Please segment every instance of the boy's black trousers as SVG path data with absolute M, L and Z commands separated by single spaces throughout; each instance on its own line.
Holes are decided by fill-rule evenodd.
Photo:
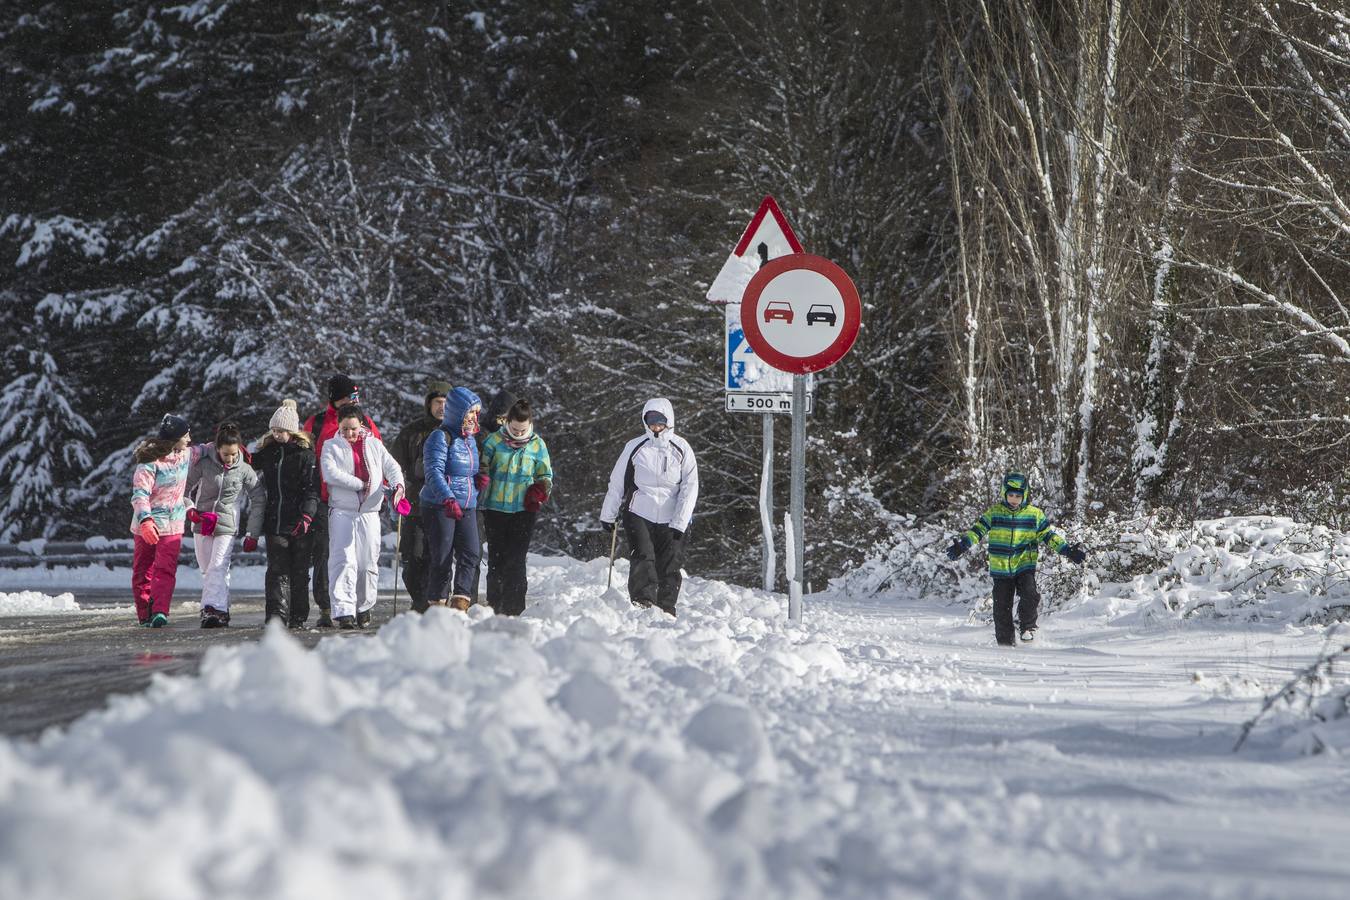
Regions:
M 1036 627 L 1040 597 L 1037 589 L 1034 569 L 1025 571 L 1013 577 L 993 577 L 993 611 L 997 643 L 1004 645 L 1015 644 L 1015 630 L 1013 616 L 1013 605 L 1014 593 L 1018 596 L 1018 623 L 1022 630 Z

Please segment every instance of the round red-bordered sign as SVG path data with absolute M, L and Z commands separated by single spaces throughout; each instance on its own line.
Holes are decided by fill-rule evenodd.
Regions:
M 784 372 L 803 374 L 820 371 L 836 363 L 848 353 L 857 338 L 861 323 L 861 303 L 855 286 L 847 274 L 830 260 L 809 254 L 790 254 L 771 260 L 759 269 L 746 288 L 741 301 L 741 323 L 745 337 L 751 348 L 767 365 Z

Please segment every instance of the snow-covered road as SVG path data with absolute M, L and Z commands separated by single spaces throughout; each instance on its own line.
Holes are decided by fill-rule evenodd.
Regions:
M 1315 654 L 1323 639 L 1315 629 L 1200 622 L 1121 629 L 1083 612 L 1045 617 L 1038 646 L 996 649 L 988 623 L 969 623 L 963 609 L 909 600 L 811 596 L 802 629 L 782 619 L 782 598 L 695 578 L 688 582 L 678 621 L 601 594 L 605 564 L 532 557 L 531 609 L 520 621 L 448 612 L 401 616 L 372 637 L 330 638 L 309 652 L 278 630 L 257 643 L 208 652 L 199 678 L 168 678 L 37 742 L 0 742 L 0 896 L 34 898 L 501 897 L 539 898 L 984 897 L 1331 897 L 1350 882 L 1350 781 L 1340 757 L 1299 755 L 1278 730 L 1260 729 L 1243 753 L 1231 752 L 1240 726 L 1266 693 Z

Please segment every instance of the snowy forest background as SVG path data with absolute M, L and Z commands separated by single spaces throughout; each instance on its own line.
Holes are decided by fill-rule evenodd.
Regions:
M 131 449 L 168 409 L 186 414 L 202 439 L 227 417 L 258 435 L 283 396 L 313 412 L 332 371 L 352 373 L 387 437 L 418 413 L 425 382 L 442 377 L 490 394 L 502 385 L 533 399 L 560 474 L 538 545 L 583 556 L 600 552 L 593 532 L 605 479 L 647 396 L 670 396 L 704 479 L 689 566 L 705 574 L 752 582 L 758 569 L 759 419 L 722 411 L 722 316 L 702 295 L 763 194 L 777 197 L 807 249 L 843 264 L 865 299 L 864 329 L 853 355 L 818 379 L 811 439 L 807 534 L 816 581 L 869 554 L 910 516 L 968 519 L 1006 466 L 1029 468 L 1053 518 L 1185 521 L 1207 514 L 1274 512 L 1344 528 L 1350 371 L 1350 19 L 1341 4 L 1307 0 L 1079 0 L 562 2 L 515 0 L 493 3 L 34 0 L 0 7 L 1 197 L 0 540 L 124 533 Z

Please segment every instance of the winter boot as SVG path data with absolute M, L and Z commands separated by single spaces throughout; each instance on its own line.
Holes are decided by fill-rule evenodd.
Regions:
M 1021 642 L 1028 643 L 1035 641 L 1037 634 L 1037 627 L 1031 627 L 1026 629 L 1021 630 L 1020 634 Z
M 229 623 L 229 616 L 228 612 L 219 610 L 211 606 L 205 606 L 201 612 L 201 628 L 214 628 L 227 627 Z
M 155 613 L 149 621 L 149 626 L 153 628 L 160 628 L 165 627 L 168 623 L 168 617 L 162 613 Z
M 446 599 L 434 599 L 428 601 L 428 608 L 435 607 L 447 607 L 450 602 Z
M 449 605 L 454 609 L 461 611 L 467 612 L 472 603 L 472 599 L 468 595 L 456 594 L 450 600 Z
M 357 628 L 355 616 L 338 616 L 332 620 L 340 630 L 353 630 Z
M 356 623 L 358 627 L 363 629 L 369 627 L 371 620 L 371 613 L 368 609 L 367 611 L 358 611 L 356 618 Z
M 316 624 L 317 628 L 334 628 L 334 621 L 331 617 L 329 611 L 325 610 L 321 610 L 319 617 Z

